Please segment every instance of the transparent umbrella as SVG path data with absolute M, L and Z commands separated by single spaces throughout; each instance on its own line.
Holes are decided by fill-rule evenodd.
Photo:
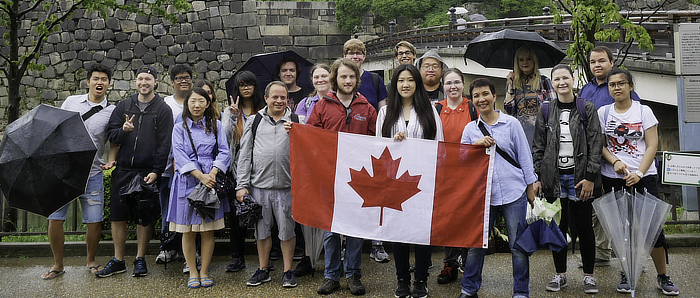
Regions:
M 632 193 L 623 190 L 615 192 L 611 192 L 594 201 L 593 206 L 602 226 L 612 243 L 613 248 L 621 263 L 623 270 L 627 276 L 634 297 L 637 284 L 647 257 L 650 253 L 653 245 L 660 233 L 671 205 L 662 201 L 649 193 Z

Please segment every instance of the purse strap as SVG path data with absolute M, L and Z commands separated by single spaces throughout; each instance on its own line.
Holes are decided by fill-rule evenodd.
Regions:
M 191 132 L 188 125 L 187 125 L 185 121 L 184 125 L 188 135 L 192 149 L 194 153 L 197 160 L 198 160 L 198 154 L 195 146 L 193 140 Z M 215 159 L 219 152 L 218 147 L 218 134 L 216 130 L 214 130 L 215 141 L 215 145 L 212 151 L 213 155 Z
M 497 145 L 496 146 L 496 150 L 499 155 L 500 155 L 507 161 L 516 168 L 521 169 L 521 168 L 517 161 L 506 152 Z M 484 136 L 490 136 L 490 134 L 486 128 L 485 127 L 483 122 L 479 121 L 478 124 L 479 128 Z

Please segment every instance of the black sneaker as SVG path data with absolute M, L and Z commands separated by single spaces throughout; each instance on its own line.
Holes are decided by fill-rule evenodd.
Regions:
M 632 293 L 631 288 L 624 272 L 621 272 L 621 277 L 620 281 L 617 286 L 616 290 L 620 293 Z
M 673 283 L 670 279 L 670 277 L 666 274 L 660 274 L 662 275 L 657 275 L 657 279 L 658 287 L 663 293 L 664 294 L 670 296 L 674 296 L 679 295 L 679 290 Z
M 340 287 L 339 281 L 336 281 L 331 279 L 325 278 L 324 280 L 317 290 L 317 293 L 320 294 L 325 295 L 333 293 L 336 290 Z
M 226 268 L 225 271 L 228 272 L 237 272 L 241 270 L 246 268 L 245 260 L 244 257 L 234 257 L 231 262 Z
M 349 278 L 348 279 L 348 287 L 353 295 L 364 295 L 366 291 L 365 287 L 364 286 L 361 282 L 361 276 L 356 274 L 354 274 Z
M 414 281 L 414 287 L 412 293 L 412 297 L 415 298 L 424 298 L 428 296 L 428 294 L 427 281 L 423 280 L 424 281 Z
M 283 277 L 283 281 L 282 286 L 286 288 L 292 288 L 297 286 L 297 281 L 295 276 L 292 270 L 287 270 L 289 271 L 284 272 Z
M 295 268 L 294 273 L 295 276 L 300 277 L 310 274 L 313 276 L 314 272 L 315 274 L 315 269 L 313 268 L 311 264 L 310 257 L 308 256 L 304 256 Z
M 142 277 L 147 276 L 148 273 L 146 261 L 144 257 L 139 257 L 134 260 L 134 270 L 132 276 L 135 277 Z
M 268 270 L 261 269 L 257 269 L 253 276 L 246 282 L 247 287 L 248 286 L 258 286 L 263 283 L 271 281 Z
M 445 284 L 449 283 L 453 281 L 457 278 L 457 269 L 455 268 L 457 264 L 453 264 L 450 262 L 445 262 L 444 268 L 443 268 L 442 272 L 438 275 L 437 280 L 438 284 Z
M 110 260 L 103 270 L 101 270 L 95 273 L 96 277 L 98 277 L 103 278 L 108 277 L 114 274 L 118 274 L 126 272 L 126 270 L 125 261 L 120 261 L 115 258 L 111 259 L 113 260 Z
M 275 266 L 271 258 L 269 261 L 267 270 L 269 271 L 273 271 L 275 270 Z
M 295 248 L 295 250 L 293 256 L 293 260 L 301 260 L 305 255 L 305 251 L 303 249 Z
M 410 281 L 410 279 L 398 279 L 397 288 L 395 292 L 395 297 L 400 298 L 405 298 L 411 296 Z

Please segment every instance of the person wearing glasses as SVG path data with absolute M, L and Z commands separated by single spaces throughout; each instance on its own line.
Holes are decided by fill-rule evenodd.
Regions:
M 364 96 L 358 92 L 359 85 L 360 69 L 356 63 L 347 58 L 340 58 L 333 63 L 330 70 L 330 78 L 331 92 L 327 93 L 315 106 L 307 120 L 306 124 L 333 131 L 369 135 L 374 135 L 377 112 Z M 334 293 L 340 286 L 340 278 L 344 271 L 347 279 L 348 287 L 353 295 L 365 295 L 365 288 L 361 282 L 361 273 L 362 249 L 363 239 L 346 236 L 346 247 L 344 261 L 341 257 L 341 235 L 327 231 L 324 236 L 325 262 L 324 280 L 317 290 L 318 293 L 324 295 Z M 287 129 L 292 129 L 290 124 Z M 344 262 L 345 267 L 341 268 Z
M 358 65 L 361 75 L 359 79 L 360 86 L 358 90 L 376 110 L 385 105 L 388 93 L 384 81 L 378 74 L 363 70 L 362 65 L 366 58 L 366 48 L 363 42 L 358 39 L 349 39 L 344 45 L 344 58 L 348 58 Z
M 613 68 L 608 75 L 608 89 L 615 102 L 598 109 L 598 116 L 605 140 L 601 170 L 604 193 L 614 191 L 633 188 L 638 192 L 647 192 L 659 198 L 657 181 L 657 171 L 654 161 L 658 145 L 658 121 L 649 107 L 632 100 L 631 94 L 634 87 L 632 74 L 626 69 Z M 667 273 L 667 250 L 668 246 L 662 229 L 651 252 L 651 256 L 656 267 L 658 287 L 665 295 L 679 295 L 679 290 L 673 283 Z M 621 293 L 631 293 L 631 288 L 623 272 L 620 281 L 617 286 L 617 291 Z
M 546 76 L 542 76 L 539 71 L 539 66 L 537 57 L 533 49 L 527 46 L 523 46 L 516 51 L 514 59 L 514 70 L 507 75 L 507 90 L 504 102 L 504 110 L 510 115 L 519 120 L 524 130 L 528 140 L 528 144 L 532 147 L 535 130 L 535 122 L 542 102 L 556 100 L 556 94 L 550 80 Z
M 264 98 L 262 89 L 259 85 L 256 75 L 249 71 L 240 71 L 232 78 L 234 81 L 233 88 L 229 100 L 229 106 L 224 110 L 222 118 L 222 125 L 227 138 L 231 155 L 231 162 L 228 170 L 236 176 L 237 174 L 237 163 L 240 151 L 240 144 L 244 129 L 245 123 L 266 106 L 266 102 Z M 246 228 L 239 226 L 239 222 L 234 210 L 228 214 L 228 224 L 231 230 L 230 245 L 232 260 L 225 270 L 227 272 L 237 272 L 246 268 L 245 260 L 244 256 Z
M 160 200 L 161 213 L 163 221 L 161 231 L 161 239 L 160 251 L 156 258 L 156 264 L 164 264 L 179 258 L 179 252 L 181 249 L 181 234 L 174 232 L 170 233 L 168 224 L 165 220 L 169 205 L 169 201 L 171 178 L 173 174 L 173 157 L 171 152 L 168 158 L 165 170 L 161 176 L 159 184 L 160 192 L 159 194 Z M 179 64 L 174 66 L 170 69 L 169 74 L 173 88 L 173 94 L 164 98 L 165 103 L 169 106 L 173 116 L 174 122 L 181 118 L 184 103 L 189 93 L 193 86 L 192 79 L 193 70 L 189 65 L 183 64 Z M 187 264 L 184 265 L 187 269 Z
M 436 50 L 432 49 L 426 52 L 417 62 L 416 66 L 419 68 L 423 83 L 431 103 L 432 106 L 437 102 L 445 99 L 446 98 L 441 81 L 443 70 L 448 69 L 447 65 L 437 52 Z
M 399 64 L 414 64 L 416 57 L 416 47 L 409 42 L 405 41 L 401 41 L 397 43 L 394 49 L 395 56 Z

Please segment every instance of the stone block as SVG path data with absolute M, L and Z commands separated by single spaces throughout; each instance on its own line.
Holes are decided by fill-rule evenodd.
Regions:
M 67 72 L 71 73 L 76 71 L 82 68 L 83 64 L 83 61 L 81 60 L 74 60 L 70 62 L 68 67 Z M 90 57 L 91 59 L 92 54 L 91 53 L 87 53 L 91 56 Z M 90 59 L 87 59 L 88 62 Z
M 160 44 L 163 46 L 170 46 L 174 44 L 175 40 L 173 36 L 171 35 L 165 35 L 159 39 Z
M 191 34 L 193 32 L 192 28 L 192 24 L 186 23 L 185 24 L 181 24 L 181 34 Z
M 247 39 L 247 32 L 246 28 L 235 28 L 233 31 L 234 39 Z
M 24 85 L 30 85 L 34 84 L 34 77 L 25 75 L 21 78 L 20 83 Z M 1 96 L 5 96 L 8 94 L 1 94 L 2 93 L 4 92 L 5 93 L 7 92 L 7 88 L 0 88 L 0 97 Z
M 134 32 L 138 30 L 138 27 L 136 22 L 132 20 L 121 20 L 120 23 L 121 23 L 121 27 L 123 32 L 128 33 Z
M 293 17 L 289 18 L 289 26 L 308 26 L 312 25 L 311 20 L 307 18 L 296 17 Z
M 172 26 L 170 26 L 169 30 L 169 34 L 172 35 L 176 35 L 180 34 L 180 27 L 176 25 Z
M 288 26 L 260 26 L 260 32 L 261 36 L 286 36 L 290 35 L 290 27 Z
M 52 34 L 51 34 L 47 37 L 46 42 L 53 44 L 56 44 L 62 41 L 61 40 L 60 34 L 56 33 Z
M 194 22 L 199 20 L 199 15 L 197 13 L 191 12 L 189 13 L 187 13 L 187 22 L 190 23 Z
M 224 69 L 226 71 L 230 71 L 234 69 L 235 67 L 235 62 L 234 62 L 231 60 L 227 60 L 222 63 L 222 69 Z
M 229 15 L 222 18 L 223 23 L 223 27 L 228 28 L 233 28 L 249 26 L 256 26 L 257 14 L 255 13 L 241 13 L 243 14 Z
M 231 14 L 239 14 L 243 12 L 243 8 L 242 1 L 231 1 L 229 8 Z
M 132 32 L 130 36 L 129 41 L 133 43 L 141 42 L 141 33 L 136 32 Z
M 174 38 L 176 38 L 176 43 L 179 44 L 186 44 L 188 41 L 188 36 L 186 35 L 178 35 Z
M 125 33 L 121 32 L 117 32 L 115 35 L 115 41 L 117 42 L 121 42 L 125 41 L 129 39 L 129 35 Z
M 130 60 L 134 58 L 134 54 L 132 50 L 127 50 L 125 51 L 120 51 L 121 55 L 121 59 L 124 60 Z
M 140 58 L 141 57 L 148 51 L 147 47 L 141 41 L 134 46 L 134 54 L 135 56 Z
M 187 60 L 187 54 L 185 53 L 180 53 L 182 54 L 178 54 L 175 58 L 175 62 L 178 63 L 185 63 Z
M 319 34 L 322 35 L 342 35 L 344 34 L 337 25 L 336 23 L 324 23 L 326 24 L 319 25 Z
M 272 46 L 289 45 L 293 45 L 294 40 L 292 36 L 266 36 L 262 37 L 262 39 L 264 46 Z
M 226 53 L 234 53 L 234 45 L 233 40 L 229 39 L 226 39 L 222 40 L 222 47 Z
M 191 9 L 194 11 L 202 11 L 206 9 L 206 5 L 205 1 L 192 1 L 191 5 Z
M 216 16 L 209 19 L 209 29 L 212 30 L 219 30 L 223 29 L 222 22 L 222 20 L 220 16 Z
M 204 61 L 200 61 L 196 63 L 194 67 L 194 70 L 199 73 L 205 73 L 207 70 L 208 63 Z
M 65 61 L 70 60 L 76 59 L 77 57 L 77 52 L 75 51 L 69 51 L 61 54 L 61 60 Z
M 158 57 L 162 57 L 162 64 L 165 65 L 174 65 L 175 63 L 175 58 L 171 56 L 160 56 Z
M 208 71 L 206 74 L 207 81 L 208 80 L 212 82 L 215 82 L 220 80 L 220 76 L 218 72 L 216 71 Z M 219 63 L 217 62 L 212 62 L 215 63 Z
M 141 24 L 139 25 L 138 26 L 138 31 L 143 34 L 150 35 L 152 34 L 152 26 L 150 25 L 145 25 Z
M 233 42 L 235 51 L 241 53 L 260 53 L 263 51 L 263 47 L 262 40 L 234 40 Z
M 153 49 L 151 48 L 155 48 L 160 45 L 160 44 L 157 39 L 153 36 L 148 36 L 143 39 L 143 44 L 147 47 Z
M 219 13 L 219 15 L 224 16 L 229 15 L 230 13 L 230 6 L 220 6 L 218 7 Z
M 197 13 L 198 15 L 199 20 L 206 20 L 210 18 L 210 16 L 209 11 L 205 10 L 206 11 L 201 11 Z
M 189 43 L 184 45 L 183 46 L 183 52 L 187 53 L 195 51 L 195 45 L 193 44 Z
M 61 34 L 60 32 L 61 42 L 65 43 L 69 43 L 74 40 L 70 33 L 68 32 L 62 32 Z M 33 41 L 33 37 L 31 38 L 25 38 L 25 40 L 28 39 L 32 39 Z M 32 44 L 27 44 L 30 45 Z
M 42 52 L 47 53 L 55 51 L 55 46 L 51 44 L 45 43 L 44 44 L 42 48 Z M 2 47 L 0 50 L 4 55 L 9 55 L 9 48 L 7 47 Z
M 79 51 L 85 49 L 86 45 L 86 43 L 82 41 L 75 41 L 69 44 L 69 46 L 70 50 L 77 51 Z
M 155 52 L 158 57 L 160 57 L 164 56 L 168 54 L 168 50 L 166 46 L 157 46 Z
M 253 27 L 247 27 L 247 38 L 250 39 L 260 39 L 261 37 L 260 31 L 259 27 L 255 26 Z
M 48 81 L 46 79 L 42 78 L 36 78 L 34 81 L 34 86 L 38 88 L 46 88 L 47 86 Z
M 79 51 L 77 57 L 79 60 L 86 61 L 90 60 L 92 57 L 92 53 L 89 52 L 85 50 Z
M 211 51 L 202 51 L 201 54 L 200 58 L 203 60 L 208 62 L 217 60 L 216 59 L 216 53 L 215 53 Z
M 200 54 L 197 52 L 190 52 L 192 53 L 188 53 L 188 63 L 192 64 L 199 60 Z
M 326 41 L 327 39 L 327 45 L 331 46 L 334 45 L 344 45 L 345 42 L 351 38 L 351 36 L 347 35 L 339 35 L 335 36 L 327 36 Z
M 89 37 L 89 35 L 86 30 L 82 29 L 77 29 L 74 34 L 74 38 L 77 40 L 87 40 Z
M 219 52 L 222 51 L 221 40 L 212 40 L 209 42 L 210 46 L 210 50 L 215 52 Z
M 309 26 L 300 25 L 298 26 L 289 26 L 289 34 L 293 36 L 299 36 L 318 35 L 319 33 L 319 27 L 317 26 L 313 26 L 309 25 Z
M 59 92 L 58 96 L 58 100 L 64 101 L 62 100 L 65 100 L 69 95 L 70 97 L 71 93 L 70 91 L 62 91 L 60 92 Z
M 307 47 L 286 46 L 280 46 L 279 49 L 279 51 L 286 51 L 290 50 L 295 52 L 301 56 L 304 57 L 309 57 L 309 48 Z
M 114 89 L 117 90 L 130 90 L 130 83 L 129 81 L 121 80 L 115 80 L 114 83 Z
M 194 32 L 201 32 L 208 31 L 209 29 L 209 24 L 208 22 L 204 20 L 199 20 L 201 21 L 194 21 L 192 25 Z
M 105 20 L 105 25 L 109 28 L 113 30 L 120 30 L 121 28 L 120 24 L 119 19 L 115 18 L 107 18 L 106 22 Z
M 105 40 L 101 42 L 101 48 L 104 50 L 113 49 L 115 45 L 113 41 L 111 40 Z
M 218 62 L 222 63 L 226 61 L 230 60 L 230 56 L 227 54 L 220 54 L 222 55 L 217 55 L 216 59 L 217 59 Z
M 62 52 L 67 51 L 69 50 L 69 46 L 66 44 L 60 43 L 55 46 L 55 50 L 58 52 Z M 20 49 L 20 53 L 24 53 L 28 50 L 25 48 L 21 47 Z M 98 44 L 99 46 L 99 43 Z
M 149 21 L 149 16 L 145 15 L 137 14 L 134 19 L 138 24 L 147 24 Z
M 88 40 L 87 42 L 86 49 L 89 50 L 100 50 L 101 48 L 101 44 L 97 41 L 92 40 Z
M 64 20 L 60 25 L 62 30 L 65 31 L 74 31 L 76 27 L 76 22 L 73 20 Z M 25 22 L 22 22 L 22 27 L 21 25 L 20 29 L 30 29 L 31 27 L 31 21 L 29 20 L 25 20 Z
M 264 46 L 264 52 L 268 53 L 273 52 L 278 52 L 278 46 Z
M 316 35 L 318 36 L 302 36 L 294 37 L 294 45 L 299 46 L 319 46 L 326 45 L 326 37 L 321 35 Z
M 93 30 L 98 29 L 104 29 L 105 27 L 105 20 L 102 18 L 98 18 L 96 19 L 92 19 L 91 21 L 91 25 Z
M 119 42 L 115 47 L 121 51 L 125 51 L 131 49 L 131 43 L 130 43 L 127 41 L 122 41 L 124 42 Z
M 78 20 L 78 28 L 85 29 L 92 29 L 92 25 L 89 19 L 83 18 L 82 18 Z
M 256 5 L 257 1 L 253 1 L 252 0 L 248 1 L 243 1 L 243 13 L 255 12 L 256 10 Z
M 209 42 L 203 40 L 196 43 L 196 47 L 197 51 L 205 51 L 209 50 Z
M 214 35 L 213 31 L 204 31 L 206 32 L 202 32 L 201 35 L 203 39 L 208 41 L 214 39 Z
M 57 94 L 55 90 L 49 89 L 43 89 L 41 93 L 41 100 L 49 101 L 50 100 L 56 100 L 57 98 Z M 35 106 L 38 105 L 37 103 Z
M 34 98 L 36 97 L 38 93 L 37 94 L 37 89 L 32 87 L 29 87 L 25 89 L 25 93 L 28 98 Z M 0 96 L 7 96 L 7 94 L 0 94 Z M 6 105 L 6 103 L 3 104 Z M 0 92 L 2 92 L 1 90 Z
M 101 63 L 109 68 L 114 68 L 116 64 L 116 60 L 114 59 L 108 58 L 101 62 Z
M 156 62 L 156 57 L 155 52 L 151 51 L 150 51 L 143 55 L 142 59 L 145 64 L 152 64 Z
M 54 65 L 60 62 L 61 61 L 61 57 L 60 53 L 56 52 L 53 52 L 48 55 L 50 60 L 50 64 L 53 65 Z
M 316 60 L 331 59 L 343 56 L 343 51 L 342 46 L 319 46 L 317 47 L 313 47 L 309 48 L 309 57 Z
M 168 46 L 168 51 L 170 54 L 171 55 L 179 55 L 181 52 L 182 54 L 182 49 L 180 45 L 178 44 L 176 44 L 169 47 Z
M 218 6 L 212 6 L 214 7 L 210 7 L 209 10 L 210 17 L 216 17 L 220 15 L 219 8 Z
M 213 31 L 214 39 L 221 39 L 225 38 L 225 35 L 223 30 L 215 30 L 217 31 Z
M 167 32 L 165 28 L 162 24 L 157 24 L 153 26 L 153 35 L 157 37 L 163 36 L 167 34 Z

